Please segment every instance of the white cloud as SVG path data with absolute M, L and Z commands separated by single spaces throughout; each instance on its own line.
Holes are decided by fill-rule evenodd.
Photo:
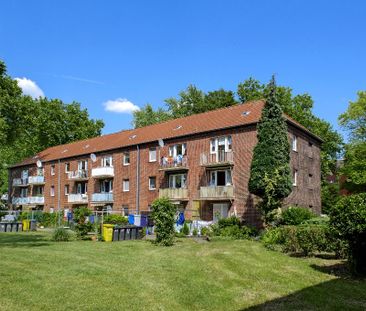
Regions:
M 125 113 L 130 114 L 134 112 L 135 111 L 139 111 L 140 109 L 139 107 L 131 102 L 124 98 L 118 98 L 114 100 L 109 100 L 103 104 L 104 106 L 106 111 L 109 111 L 119 113 Z
M 40 87 L 33 81 L 24 77 L 22 78 L 15 78 L 15 79 L 17 82 L 19 87 L 22 89 L 23 93 L 23 94 L 28 95 L 34 98 L 45 97 L 44 93 Z

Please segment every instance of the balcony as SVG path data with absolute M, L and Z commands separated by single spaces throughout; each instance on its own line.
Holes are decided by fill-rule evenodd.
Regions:
M 201 199 L 210 200 L 229 200 L 234 198 L 234 195 L 233 186 L 211 186 L 207 187 L 201 187 L 200 190 L 200 197 Z
M 12 200 L 12 204 L 15 205 L 27 205 L 32 204 L 43 205 L 44 203 L 44 196 L 33 196 L 29 197 L 13 197 Z
M 41 185 L 45 183 L 44 176 L 30 176 L 28 179 L 28 183 L 34 185 Z
M 114 168 L 112 167 L 99 167 L 97 168 L 93 168 L 92 171 L 92 177 L 97 178 L 110 178 L 114 177 Z
M 233 165 L 233 153 L 232 151 L 228 152 L 223 151 L 219 151 L 216 153 L 210 154 L 201 154 L 200 161 L 200 165 L 202 166 L 211 167 L 226 166 Z
M 186 188 L 163 188 L 159 189 L 159 197 L 166 197 L 172 200 L 188 200 L 188 189 Z
M 93 193 L 92 196 L 92 202 L 113 202 L 113 193 Z
M 184 170 L 188 170 L 188 157 L 186 156 L 178 156 L 174 157 L 163 157 L 160 161 L 159 166 L 159 170 L 164 171 Z
M 88 180 L 88 171 L 86 170 L 79 170 L 75 171 L 72 171 L 68 173 L 68 179 L 70 180 L 77 181 L 81 181 Z
M 29 185 L 28 180 L 28 178 L 14 178 L 12 183 L 13 187 L 27 187 Z
M 88 195 L 86 194 L 69 194 L 68 197 L 68 203 L 77 204 L 87 204 L 88 202 Z

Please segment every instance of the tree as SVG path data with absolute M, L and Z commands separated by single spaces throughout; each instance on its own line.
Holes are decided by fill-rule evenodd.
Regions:
M 291 173 L 289 164 L 290 160 L 290 147 L 287 134 L 287 126 L 276 92 L 276 86 L 274 76 L 268 86 L 268 93 L 265 105 L 263 109 L 261 118 L 257 126 L 257 137 L 258 141 L 254 149 L 249 182 L 249 191 L 254 194 L 262 198 L 262 203 L 260 206 L 265 216 L 272 210 L 280 206 L 280 202 L 289 195 L 292 189 Z
M 86 109 L 82 109 L 79 103 L 74 102 L 70 104 L 65 104 L 60 100 L 43 98 L 37 99 L 33 99 L 29 96 L 24 96 L 16 81 L 7 75 L 5 64 L 0 61 L 0 194 L 7 191 L 8 174 L 7 170 L 9 166 L 35 154 L 49 147 L 67 143 L 100 135 L 104 125 L 103 121 L 90 119 Z
M 160 108 L 158 108 L 155 112 L 153 109 L 151 105 L 150 104 L 146 104 L 141 110 L 135 111 L 134 110 L 133 117 L 133 126 L 136 128 L 142 127 L 154 124 L 163 122 L 168 120 L 171 119 L 171 115 L 167 112 Z
M 350 103 L 347 111 L 339 116 L 339 123 L 349 134 L 349 143 L 345 145 L 344 164 L 339 173 L 343 175 L 347 178 L 343 186 L 348 190 L 352 192 L 366 192 L 366 156 L 365 158 L 366 150 L 366 92 L 361 90 L 358 94 L 358 100 Z
M 174 224 L 175 221 L 176 207 L 172 204 L 168 198 L 160 198 L 155 200 L 152 204 L 152 217 L 153 217 L 156 234 L 156 238 L 155 243 L 165 246 L 169 246 L 173 245 L 175 233 Z
M 235 94 L 231 91 L 227 91 L 223 89 L 220 89 L 215 91 L 211 91 L 206 94 L 204 98 L 204 111 L 208 111 L 220 108 L 228 107 L 237 104 L 237 102 L 235 99 Z

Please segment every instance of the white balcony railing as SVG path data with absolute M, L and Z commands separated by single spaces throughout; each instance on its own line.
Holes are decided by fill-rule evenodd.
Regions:
M 29 197 L 13 197 L 12 200 L 12 204 L 15 205 L 22 205 L 29 204 Z
M 13 181 L 12 185 L 15 187 L 27 186 L 28 184 L 28 178 L 14 178 Z
M 171 157 L 171 156 L 161 158 L 159 168 L 160 166 L 160 170 L 168 170 L 183 169 L 188 168 L 188 158 L 185 154 L 185 156 L 178 155 L 180 156 Z
M 159 190 L 159 197 L 166 197 L 170 199 L 174 199 L 178 200 L 178 199 L 182 200 L 184 199 L 188 199 L 188 189 L 186 188 L 162 188 L 160 189 Z
M 88 179 L 88 171 L 86 170 L 75 170 L 77 171 L 72 171 L 68 173 L 68 179 L 71 180 L 84 180 Z
M 31 196 L 33 197 L 29 197 L 29 204 L 44 204 L 44 196 Z
M 46 181 L 44 181 L 44 176 L 30 176 L 28 179 L 28 183 L 31 184 L 42 184 Z
M 32 196 L 30 197 L 13 197 L 12 200 L 12 204 L 15 205 L 19 205 L 36 204 L 44 204 L 44 196 Z
M 92 201 L 95 202 L 113 202 L 113 193 L 93 193 L 92 196 Z
M 69 194 L 68 197 L 68 203 L 88 203 L 88 195 L 86 194 Z
M 201 154 L 200 163 L 200 165 L 207 166 L 213 165 L 232 164 L 233 162 L 233 153 L 232 151 L 228 152 L 222 151 L 218 151 L 217 153 L 209 154 Z
M 107 178 L 114 177 L 114 168 L 112 167 L 97 167 L 92 169 L 92 177 L 99 178 Z
M 200 187 L 200 198 L 207 199 L 232 199 L 234 196 L 233 186 L 209 186 L 207 187 Z

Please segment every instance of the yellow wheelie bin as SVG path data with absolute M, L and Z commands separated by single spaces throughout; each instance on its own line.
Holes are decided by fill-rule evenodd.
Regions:
M 103 240 L 106 242 L 112 242 L 113 236 L 113 229 L 114 225 L 112 224 L 103 224 Z
M 24 220 L 22 220 L 22 230 L 25 231 L 29 231 L 30 227 L 30 220 L 26 219 Z

